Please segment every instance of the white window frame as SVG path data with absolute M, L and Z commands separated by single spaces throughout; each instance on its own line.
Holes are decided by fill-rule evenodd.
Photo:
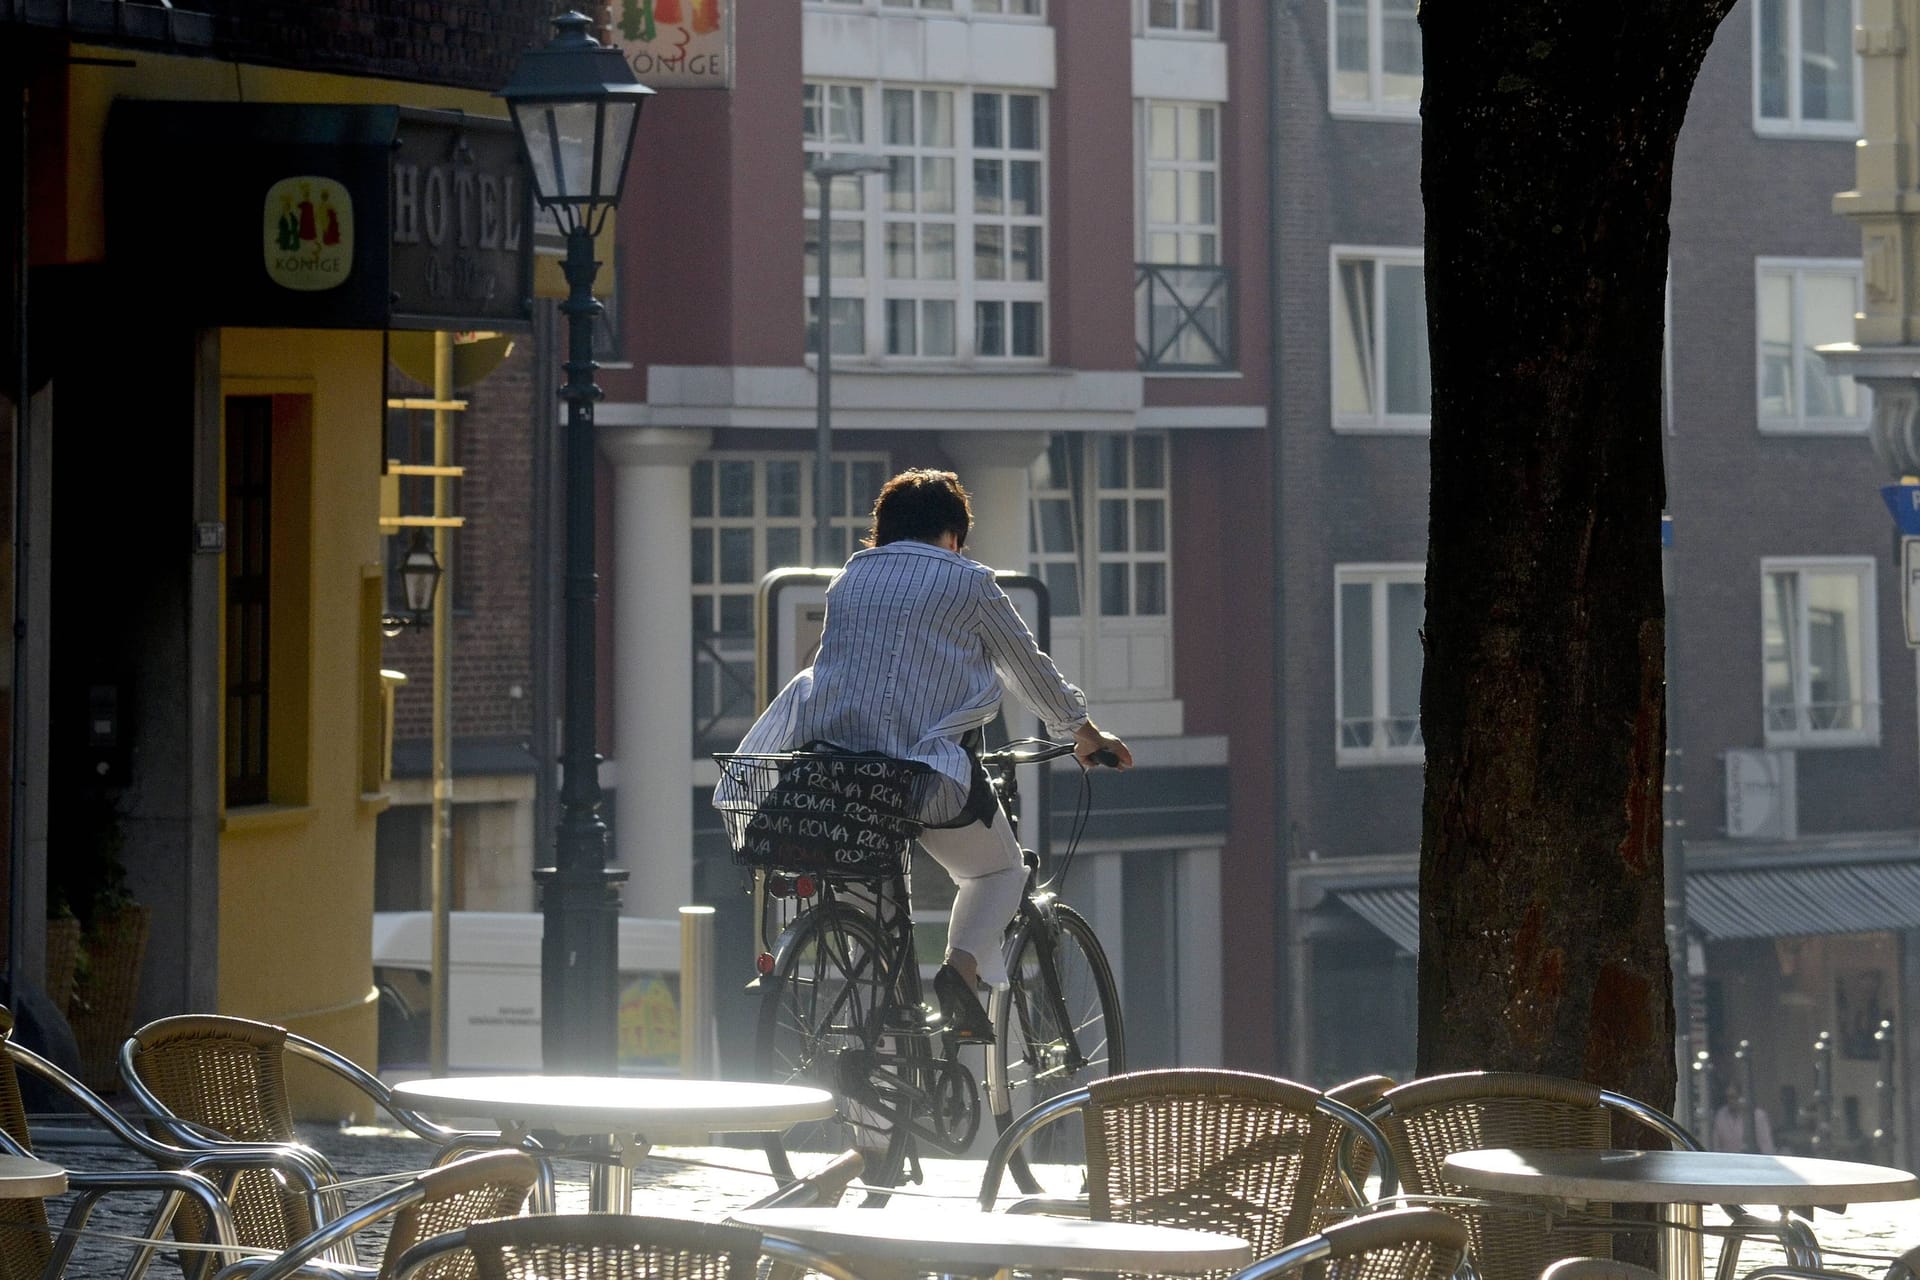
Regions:
M 1152 21 L 1154 0 L 1139 0 L 1136 16 L 1140 33 L 1151 38 L 1179 38 L 1215 40 L 1219 38 L 1220 10 L 1223 0 L 1201 0 L 1206 6 L 1206 16 L 1202 24 L 1188 25 L 1187 6 L 1190 0 L 1169 0 L 1174 6 L 1175 20 L 1172 26 L 1157 24 Z
M 1052 606 L 1056 656 L 1089 694 L 1110 701 L 1156 701 L 1171 698 L 1174 593 L 1172 484 L 1171 475 L 1175 460 L 1170 432 L 1147 431 L 1114 433 L 1055 433 L 1048 448 L 1063 448 L 1075 473 L 1065 489 L 1042 487 L 1041 459 L 1036 464 L 1029 505 L 1029 573 L 1046 582 L 1048 563 L 1074 563 L 1079 595 L 1074 613 L 1064 613 L 1058 600 Z M 1161 485 L 1150 487 L 1105 488 L 1100 484 L 1099 445 L 1109 439 L 1132 443 L 1148 436 L 1160 441 Z M 1163 640 L 1168 656 L 1165 681 L 1147 686 L 1105 684 L 1100 679 L 1102 646 L 1130 645 L 1141 636 Z M 1073 548 L 1039 548 L 1042 502 L 1078 503 L 1071 522 Z M 1101 500 L 1126 501 L 1130 544 L 1127 551 L 1106 551 L 1100 543 Z M 1159 565 L 1164 609 L 1158 613 L 1138 613 L 1138 579 L 1133 567 L 1143 562 Z M 1160 502 L 1162 545 L 1158 550 L 1140 551 L 1134 503 L 1141 500 Z M 1118 564 L 1128 576 L 1128 613 L 1106 613 L 1103 569 Z M 1135 478 L 1129 453 L 1129 481 Z
M 761 580 L 769 570 L 783 566 L 770 563 L 767 534 L 773 528 L 790 528 L 797 533 L 800 560 L 810 563 L 813 558 L 813 454 L 802 451 L 769 452 L 715 451 L 703 454 L 689 470 L 690 487 L 700 465 L 748 464 L 753 467 L 753 512 L 749 515 L 724 515 L 720 513 L 718 477 L 713 480 L 713 508 L 710 514 L 690 516 L 691 536 L 697 541 L 701 532 L 710 532 L 711 577 L 706 581 L 696 581 L 691 560 L 688 566 L 691 596 L 713 601 L 704 614 L 718 626 L 725 597 L 744 597 L 751 603 L 757 594 Z M 776 517 L 768 515 L 767 463 L 790 463 L 798 466 L 798 513 Z M 741 529 L 752 530 L 754 565 L 748 581 L 727 581 L 722 578 L 722 531 Z M 857 548 L 857 540 L 870 526 L 872 493 L 849 492 L 845 512 L 831 517 L 832 528 L 846 531 L 849 552 Z M 716 632 L 695 634 L 725 637 L 718 645 L 727 664 L 739 663 L 750 671 L 756 659 L 758 640 L 756 632 Z M 882 484 L 889 474 L 887 453 L 868 451 L 833 452 L 832 461 L 836 471 L 847 474 L 843 484 L 852 484 L 852 466 L 872 463 Z M 741 723 L 721 722 L 742 733 L 751 721 L 750 711 Z M 696 724 L 710 714 L 710 708 L 695 705 Z M 697 647 L 694 656 L 696 669 L 706 657 Z
M 1780 0 L 1786 8 L 1787 54 L 1787 116 L 1781 117 L 1762 116 L 1762 4 L 1752 3 L 1750 51 L 1752 120 L 1756 134 L 1772 137 L 1813 139 L 1817 140 L 1854 139 L 1859 135 L 1863 116 L 1862 64 L 1850 41 L 1848 52 L 1853 59 L 1851 118 L 1841 121 L 1802 119 L 1801 30 L 1801 0 Z M 1859 0 L 1852 0 L 1850 30 L 1860 25 Z
M 1765 434 L 1808 435 L 1861 435 L 1869 431 L 1871 414 L 1870 391 L 1863 385 L 1856 385 L 1858 413 L 1848 417 L 1810 417 L 1805 413 L 1806 370 L 1819 360 L 1806 340 L 1804 278 L 1810 274 L 1850 276 L 1853 282 L 1855 313 L 1864 306 L 1864 275 L 1860 259 L 1764 258 L 1755 259 L 1755 410 L 1758 430 Z M 1763 409 L 1766 369 L 1765 339 L 1761 303 L 1762 290 L 1769 277 L 1788 277 L 1791 336 L 1792 381 L 1795 401 L 1790 416 L 1767 416 Z
M 1816 748 L 1878 747 L 1880 738 L 1880 695 L 1878 661 L 1877 579 L 1879 566 L 1873 556 L 1859 557 L 1771 557 L 1761 559 L 1759 613 L 1762 653 L 1760 694 L 1765 746 L 1769 747 Z M 1860 728 L 1818 729 L 1805 723 L 1813 708 L 1809 698 L 1810 667 L 1803 659 L 1792 672 L 1796 700 L 1791 708 L 1795 725 L 1776 727 L 1776 710 L 1767 706 L 1765 634 L 1766 605 L 1772 577 L 1781 573 L 1841 575 L 1853 575 L 1859 586 L 1860 664 L 1856 704 L 1860 711 Z M 1809 629 L 1803 589 L 1796 592 L 1794 653 L 1807 654 Z
M 1367 12 L 1367 66 L 1368 92 L 1365 100 L 1340 97 L 1337 90 L 1339 75 L 1339 18 L 1340 0 L 1327 0 L 1327 79 L 1329 111 L 1334 116 L 1417 123 L 1420 118 L 1420 94 L 1408 100 L 1387 100 L 1384 91 L 1384 20 L 1381 0 L 1364 0 Z
M 1221 120 L 1224 104 L 1211 101 L 1175 99 L 1138 99 L 1137 104 L 1138 203 L 1139 261 L 1167 265 L 1223 266 L 1221 202 Z M 1152 119 L 1156 108 L 1209 113 L 1211 159 L 1182 156 L 1163 158 L 1153 156 Z M 1211 176 L 1213 192 L 1213 219 L 1209 222 L 1179 220 L 1178 175 L 1190 172 Z M 1152 247 L 1155 234 L 1175 236 L 1200 235 L 1212 237 L 1212 254 L 1188 261 L 1177 247 L 1173 256 L 1155 256 Z M 1175 221 L 1163 223 L 1152 220 L 1151 177 L 1156 172 L 1172 172 L 1176 186 Z M 1176 146 L 1180 130 L 1176 123 Z
M 835 179 L 835 233 L 856 217 L 860 219 L 864 275 L 834 275 L 835 301 L 860 298 L 863 309 L 860 353 L 835 351 L 835 358 L 873 365 L 946 368 L 976 365 L 998 368 L 1045 368 L 1051 356 L 1050 242 L 1048 216 L 1051 197 L 1047 143 L 1049 95 L 1040 90 L 984 85 L 809 78 L 803 85 L 858 88 L 862 95 L 862 122 L 858 140 L 830 143 L 802 137 L 808 165 L 816 156 L 845 152 L 897 157 L 943 156 L 953 159 L 955 211 L 926 221 L 952 222 L 956 271 L 952 280 L 890 279 L 887 274 L 887 223 L 922 222 L 921 215 L 888 210 L 884 173 L 858 178 L 858 203 L 854 204 L 855 179 Z M 950 300 L 955 310 L 953 355 L 888 355 L 887 302 L 905 300 Z M 951 94 L 954 135 L 952 149 L 885 142 L 885 99 L 889 89 L 914 92 L 917 112 L 921 93 Z M 1037 165 L 1039 213 L 977 213 L 975 206 L 974 167 L 976 160 L 1001 161 L 1002 181 L 1010 187 L 1013 163 Z M 1038 280 L 981 280 L 975 276 L 975 229 L 996 226 L 1004 228 L 1003 263 L 1011 271 L 1013 228 L 1032 229 L 1040 243 Z M 1002 350 L 1011 349 L 1016 307 L 1037 307 L 1037 354 L 980 354 L 975 311 L 983 303 L 1000 303 L 1003 320 Z M 1008 99 L 1029 97 L 1035 101 L 1037 151 L 1007 146 Z M 987 149 L 974 146 L 974 101 L 981 94 L 1001 98 L 1002 146 Z M 803 311 L 811 325 L 818 289 L 817 271 L 805 270 Z M 817 226 L 817 183 L 809 176 L 804 199 L 809 236 Z M 916 318 L 916 343 L 924 319 Z
M 1383 358 L 1385 337 L 1385 266 L 1419 265 L 1424 277 L 1424 252 L 1417 248 L 1335 244 L 1330 247 L 1327 328 L 1329 343 L 1329 409 L 1333 429 L 1337 432 L 1359 434 L 1424 434 L 1430 431 L 1431 413 L 1389 413 L 1386 408 L 1386 362 Z M 1340 263 L 1355 260 L 1370 260 L 1375 264 L 1374 283 L 1375 332 L 1371 335 L 1374 343 L 1372 389 L 1374 412 L 1364 415 L 1340 412 L 1337 405 L 1340 364 L 1340 347 L 1337 329 L 1342 309 Z
M 1387 714 L 1391 674 L 1387 587 L 1424 582 L 1425 565 L 1418 563 L 1379 562 L 1336 564 L 1333 584 L 1334 654 L 1334 709 L 1333 740 L 1337 768 L 1424 763 L 1424 745 L 1416 706 L 1410 742 L 1391 743 Z M 1346 730 L 1349 721 L 1344 704 L 1344 612 L 1341 599 L 1343 587 L 1366 584 L 1371 590 L 1372 643 L 1370 656 L 1373 715 L 1364 718 L 1373 727 L 1368 746 L 1349 745 Z

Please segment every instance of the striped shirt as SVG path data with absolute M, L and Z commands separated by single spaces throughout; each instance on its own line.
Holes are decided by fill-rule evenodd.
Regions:
M 783 752 L 819 740 L 853 751 L 872 751 L 923 762 L 967 792 L 971 779 L 971 763 L 958 741 L 964 732 L 991 722 L 999 708 L 1003 686 L 1039 716 L 1053 735 L 1067 735 L 1088 720 L 1084 693 L 1065 679 L 1037 643 L 989 568 L 929 542 L 901 541 L 855 553 L 828 587 L 823 637 L 813 666 L 798 673 L 769 706 L 739 745 L 743 753 Z

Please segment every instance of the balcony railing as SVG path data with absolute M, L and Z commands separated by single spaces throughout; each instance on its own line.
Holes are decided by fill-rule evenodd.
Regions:
M 1136 263 L 1136 343 L 1141 370 L 1151 372 L 1215 372 L 1235 369 L 1230 310 L 1230 273 L 1226 267 L 1146 263 Z

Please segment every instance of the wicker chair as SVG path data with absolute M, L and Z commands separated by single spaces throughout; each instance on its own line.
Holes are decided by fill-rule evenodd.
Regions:
M 469 1255 L 476 1280 L 755 1280 L 760 1259 L 819 1273 L 833 1280 L 860 1280 L 840 1262 L 740 1225 L 632 1215 L 590 1214 L 582 1215 L 541 1215 L 480 1222 L 411 1247 L 399 1257 L 390 1280 L 444 1280 L 439 1270 L 451 1257 Z
M 286 1280 L 323 1258 L 352 1248 L 355 1236 L 377 1222 L 393 1220 L 379 1265 L 371 1268 L 328 1263 L 325 1269 L 330 1276 L 364 1276 L 374 1280 L 392 1280 L 401 1255 L 423 1242 L 480 1220 L 518 1214 L 540 1176 L 539 1164 L 525 1152 L 503 1149 L 468 1156 L 425 1171 L 316 1230 L 275 1257 L 251 1257 L 235 1262 L 218 1273 L 217 1280 Z M 465 1252 L 449 1252 L 421 1271 L 422 1280 L 470 1280 L 473 1274 L 472 1259 Z
M 1468 1247 L 1468 1230 L 1459 1219 L 1434 1210 L 1398 1209 L 1364 1215 L 1330 1227 L 1236 1273 L 1232 1280 L 1272 1280 L 1292 1272 L 1303 1272 L 1317 1280 L 1449 1280 L 1459 1267 Z
M 501 1144 L 499 1133 L 474 1133 L 443 1127 L 398 1104 L 382 1081 L 326 1047 L 274 1024 L 218 1015 L 186 1015 L 157 1020 L 139 1029 L 122 1047 L 120 1071 L 129 1090 L 148 1114 L 153 1133 L 192 1151 L 217 1152 L 235 1143 L 270 1144 L 298 1154 L 290 1158 L 295 1167 L 244 1169 L 231 1174 L 227 1190 L 243 1245 L 282 1251 L 344 1213 L 348 1206 L 335 1171 L 321 1154 L 297 1143 L 284 1072 L 288 1054 L 312 1062 L 359 1089 L 397 1121 L 437 1146 L 439 1161 Z M 542 1166 L 540 1205 L 551 1205 L 551 1178 Z M 183 1214 L 179 1227 L 186 1239 L 199 1227 L 197 1215 Z M 354 1262 L 351 1247 L 333 1255 L 334 1261 Z
M 37 1198 L 0 1200 L 0 1280 L 52 1280 L 63 1273 L 78 1241 L 73 1233 L 82 1230 L 101 1198 L 116 1191 L 160 1193 L 160 1203 L 149 1221 L 149 1237 L 166 1230 L 184 1199 L 195 1201 L 217 1245 L 235 1245 L 234 1227 L 218 1188 L 201 1174 L 177 1167 L 134 1172 L 94 1173 L 68 1171 L 68 1187 L 77 1195 L 58 1238 L 51 1233 L 44 1202 Z M 0 1149 L 14 1155 L 33 1156 L 33 1144 L 21 1093 L 18 1070 L 22 1065 L 68 1095 L 82 1111 L 136 1150 L 163 1163 L 182 1163 L 192 1155 L 152 1142 L 125 1123 L 114 1110 L 65 1071 L 12 1041 L 13 1019 L 10 1010 L 0 1006 L 0 1127 Z M 144 1273 L 154 1250 L 143 1247 L 131 1259 L 124 1274 L 131 1280 Z
M 1312 1234 L 1317 1223 L 1332 1216 L 1335 1208 L 1320 1201 L 1340 1185 L 1330 1169 L 1341 1134 L 1352 1131 L 1383 1147 L 1386 1141 L 1358 1111 L 1307 1086 L 1269 1076 L 1230 1071 L 1178 1068 L 1129 1073 L 1100 1080 L 1036 1106 L 1004 1132 L 989 1157 L 980 1196 L 981 1208 L 992 1208 L 1008 1161 L 1024 1140 L 1045 1125 L 1079 1113 L 1084 1127 L 1088 1172 L 1087 1214 L 1096 1219 L 1204 1229 L 1246 1238 L 1258 1259 Z M 1380 1160 L 1384 1196 L 1394 1193 L 1395 1175 L 1390 1154 Z
M 1611 1260 L 1613 1235 L 1628 1224 L 1612 1216 L 1609 1205 L 1595 1202 L 1572 1212 L 1559 1200 L 1480 1192 L 1444 1178 L 1441 1167 L 1449 1155 L 1464 1150 L 1499 1147 L 1568 1148 L 1613 1148 L 1616 1121 L 1637 1132 L 1637 1142 L 1697 1150 L 1700 1145 L 1687 1131 L 1655 1108 L 1585 1082 L 1522 1073 L 1468 1072 L 1420 1079 L 1387 1091 L 1367 1113 L 1390 1143 L 1405 1191 L 1412 1196 L 1459 1197 L 1455 1209 L 1469 1225 L 1472 1262 L 1485 1280 L 1537 1280 L 1547 1265 L 1571 1255 Z M 1737 1262 L 1739 1238 L 1748 1235 L 1767 1235 L 1787 1249 L 1791 1260 L 1819 1262 L 1810 1232 L 1796 1223 L 1762 1220 L 1730 1206 L 1734 1225 L 1721 1258 L 1719 1280 L 1728 1280 Z

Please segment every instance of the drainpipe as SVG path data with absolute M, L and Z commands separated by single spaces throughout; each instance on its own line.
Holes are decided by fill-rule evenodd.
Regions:
M 1274 650 L 1272 703 L 1274 772 L 1272 780 L 1273 830 L 1278 833 L 1273 880 L 1285 943 L 1276 956 L 1275 993 L 1286 992 L 1284 1016 L 1273 1020 L 1276 1034 L 1283 1025 L 1292 1058 L 1287 1072 L 1295 1079 L 1307 1080 L 1310 1054 L 1306 972 L 1307 943 L 1292 907 L 1289 875 L 1293 850 L 1288 801 L 1286 735 L 1287 715 L 1285 643 L 1286 609 L 1282 567 L 1287 563 L 1283 509 L 1283 451 L 1281 447 L 1282 324 L 1282 288 L 1280 212 L 1282 208 L 1281 85 L 1284 61 L 1280 37 L 1282 0 L 1269 0 L 1267 8 L 1267 227 L 1269 339 L 1268 346 L 1268 423 L 1272 533 L 1272 595 Z M 1273 1045 L 1270 1061 L 1282 1062 L 1281 1045 Z
M 26 852 L 27 774 L 22 762 L 29 726 L 27 637 L 29 633 L 25 584 L 30 578 L 29 507 L 31 492 L 29 433 L 31 428 L 28 288 L 30 265 L 29 122 L 30 94 L 24 57 L 17 61 L 19 117 L 18 193 L 14 323 L 16 368 L 12 462 L 14 477 L 13 542 L 14 560 L 11 739 L 8 767 L 11 795 L 9 819 L 9 921 L 5 988 L 7 1006 L 18 1009 L 15 987 L 24 965 L 23 940 L 28 924 L 26 909 L 28 873 Z

